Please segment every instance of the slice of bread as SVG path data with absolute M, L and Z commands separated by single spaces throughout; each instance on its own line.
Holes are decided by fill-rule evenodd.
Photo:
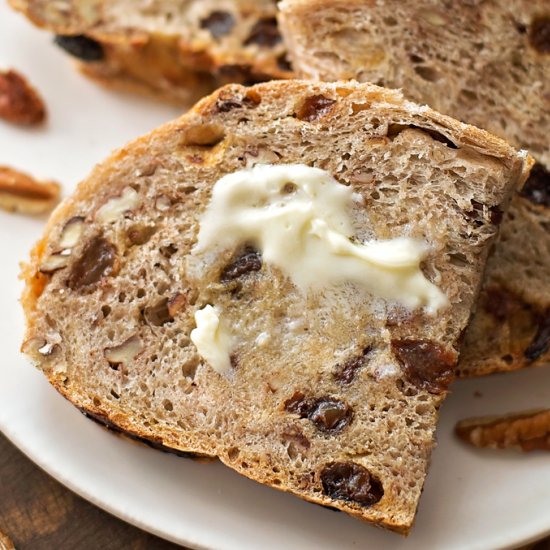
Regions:
M 546 259 L 550 250 L 550 7 L 548 0 L 514 0 L 441 2 L 434 0 L 373 2 L 369 0 L 284 0 L 280 5 L 282 31 L 292 56 L 295 70 L 302 76 L 323 80 L 356 79 L 402 89 L 407 97 L 501 136 L 517 147 L 529 149 L 538 162 L 523 192 L 515 196 L 501 231 L 502 236 L 488 265 L 487 280 L 478 311 L 465 338 L 459 372 L 462 377 L 511 370 L 534 364 L 547 363 L 550 359 L 550 264 Z
M 46 28 L 57 35 L 56 42 L 79 60 L 79 65 L 83 72 L 104 82 L 155 92 L 169 98 L 185 102 L 198 99 L 220 84 L 231 82 L 247 84 L 291 75 L 276 20 L 276 2 L 272 0 L 189 0 L 178 2 L 167 0 L 146 1 L 140 0 L 117 0 L 106 2 L 99 0 L 70 0 L 59 2 L 44 0 L 9 0 L 12 6 L 23 13 L 38 26 Z
M 188 114 L 119 150 L 97 168 L 54 213 L 24 272 L 26 287 L 23 299 L 29 329 L 23 348 L 62 394 L 93 418 L 166 447 L 219 459 L 242 475 L 404 533 L 411 527 L 429 462 L 438 410 L 453 376 L 459 339 L 468 322 L 489 247 L 498 231 L 498 213 L 527 174 L 531 159 L 492 135 L 404 100 L 399 92 L 353 83 L 320 84 L 301 81 L 277 81 L 248 88 L 232 84 L 199 102 Z M 255 166 L 299 164 L 320 169 L 355 199 L 349 207 L 353 238 L 346 243 L 412 238 L 424 241 L 426 257 L 415 268 L 419 277 L 445 296 L 449 303 L 434 313 L 420 306 L 413 310 L 350 282 L 303 290 L 294 284 L 255 241 L 225 247 L 226 233 L 218 233 L 219 248 L 206 248 L 206 269 L 196 271 L 197 239 L 221 177 Z M 231 352 L 218 347 L 204 361 L 193 342 L 201 349 L 195 327 L 211 304 L 232 334 Z M 229 365 L 222 375 L 216 369 L 216 352 Z M 279 192 L 294 192 L 290 176 Z M 391 269 L 379 280 L 364 280 L 369 284 L 383 284 Z M 260 184 L 252 172 L 251 192 Z M 312 278 L 322 280 L 325 273 L 319 269 Z

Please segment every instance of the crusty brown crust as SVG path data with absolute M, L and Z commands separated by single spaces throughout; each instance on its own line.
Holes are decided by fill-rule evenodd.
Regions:
M 380 382 L 381 390 L 375 390 L 378 383 L 372 380 L 376 373 L 369 373 L 366 367 L 356 375 L 361 378 L 360 385 L 344 386 L 331 375 L 323 380 L 315 369 L 311 374 L 289 371 L 284 363 L 278 371 L 272 371 L 278 365 L 263 354 L 255 354 L 253 363 L 249 363 L 244 351 L 239 359 L 242 376 L 255 376 L 258 368 L 262 369 L 262 376 L 304 376 L 302 384 L 330 394 L 343 395 L 354 403 L 354 432 L 347 431 L 342 437 L 350 438 L 350 443 L 340 443 L 346 446 L 336 451 L 333 446 L 330 455 L 322 454 L 322 464 L 330 457 L 336 460 L 348 458 L 371 465 L 369 455 L 361 450 L 361 434 L 366 430 L 370 437 L 390 438 L 392 431 L 388 426 L 375 430 L 362 417 L 366 412 L 363 389 L 358 396 L 350 392 L 354 388 L 372 387 L 372 397 L 393 396 L 380 420 L 382 427 L 388 419 L 386 413 L 394 405 L 410 408 L 410 414 L 415 416 L 415 406 L 423 415 L 423 428 L 412 429 L 405 422 L 404 413 L 391 415 L 391 421 L 402 422 L 402 429 L 407 433 L 406 446 L 411 439 L 417 442 L 405 452 L 411 454 L 415 472 L 401 471 L 391 474 L 389 467 L 384 467 L 386 494 L 380 505 L 365 507 L 352 502 L 327 497 L 320 489 L 319 469 L 311 467 L 308 473 L 318 477 L 302 481 L 304 485 L 299 485 L 279 461 L 289 460 L 278 439 L 280 430 L 288 426 L 292 431 L 285 435 L 304 447 L 311 446 L 310 454 L 333 444 L 332 438 L 316 431 L 307 418 L 298 418 L 296 414 L 283 410 L 288 389 L 278 390 L 275 382 L 264 389 L 262 383 L 253 377 L 250 388 L 245 384 L 236 391 L 229 387 L 227 380 L 217 376 L 199 357 L 195 363 L 196 371 L 191 375 L 182 372 L 177 360 L 166 366 L 175 369 L 170 376 L 170 385 L 181 390 L 176 397 L 171 397 L 160 423 L 155 417 L 158 405 L 163 406 L 163 393 L 171 389 L 156 385 L 156 396 L 149 393 L 138 400 L 140 407 L 136 410 L 123 392 L 108 398 L 100 384 L 96 386 L 92 379 L 96 367 L 101 368 L 101 376 L 132 377 L 137 374 L 138 365 L 146 366 L 146 358 L 136 360 L 132 372 L 109 367 L 103 355 L 93 359 L 94 350 L 101 350 L 105 343 L 96 341 L 88 356 L 77 358 L 72 353 L 88 352 L 79 344 L 71 344 L 72 339 L 82 337 L 86 331 L 77 329 L 75 323 L 80 323 L 100 305 L 92 302 L 64 306 L 57 314 L 49 316 L 60 297 L 73 295 L 76 300 L 90 300 L 104 290 L 110 296 L 112 284 L 123 284 L 125 295 L 137 290 L 137 286 L 124 283 L 124 268 L 133 273 L 140 269 L 117 267 L 116 276 L 107 278 L 93 293 L 68 291 L 63 272 L 48 274 L 39 273 L 42 262 L 53 251 L 59 235 L 67 220 L 84 214 L 90 227 L 94 227 L 93 215 L 97 207 L 118 194 L 135 177 L 153 178 L 147 184 L 135 187 L 149 191 L 157 190 L 152 183 L 157 180 L 159 185 L 165 185 L 163 193 L 179 193 L 177 204 L 188 208 L 177 218 L 184 223 L 189 218 L 195 219 L 207 199 L 209 186 L 221 175 L 244 165 L 250 158 L 262 160 L 259 148 L 264 142 L 273 147 L 277 144 L 271 136 L 280 133 L 281 144 L 291 137 L 293 146 L 286 149 L 282 160 L 270 150 L 272 162 L 297 162 L 302 159 L 313 164 L 326 154 L 327 162 L 337 162 L 333 151 L 324 149 L 328 135 L 332 136 L 328 125 L 338 126 L 343 118 L 359 126 L 357 142 L 363 149 L 368 142 L 373 150 L 395 147 L 417 147 L 423 153 L 429 152 L 452 163 L 456 162 L 477 172 L 476 178 L 461 179 L 459 184 L 467 186 L 489 206 L 498 206 L 515 185 L 520 185 L 526 177 L 529 162 L 526 156 L 518 154 L 504 142 L 480 130 L 470 127 L 421 107 L 405 102 L 399 93 L 375 87 L 350 83 L 334 84 L 317 84 L 295 81 L 264 84 L 249 89 L 238 86 L 228 86 L 198 103 L 188 114 L 119 150 L 93 171 L 89 178 L 80 184 L 75 194 L 64 202 L 53 214 L 46 228 L 44 237 L 33 249 L 30 264 L 24 267 L 23 276 L 26 284 L 22 302 L 26 313 L 28 330 L 25 350 L 33 356 L 52 384 L 76 406 L 130 434 L 186 453 L 190 452 L 208 456 L 218 456 L 220 460 L 243 475 L 319 504 L 336 507 L 351 514 L 403 533 L 407 533 L 413 521 L 416 501 L 419 496 L 433 440 L 433 431 L 439 405 L 446 393 L 446 383 L 439 387 L 430 386 L 430 391 L 415 386 L 408 380 L 401 380 L 401 373 L 397 382 Z M 467 285 L 463 279 L 457 276 L 456 266 L 450 265 L 445 255 L 440 253 L 426 263 L 429 272 L 436 274 L 436 269 L 455 309 L 455 314 L 452 319 L 446 314 L 441 318 L 420 317 L 417 322 L 405 315 L 402 319 L 395 316 L 387 320 L 394 339 L 409 337 L 433 338 L 438 343 L 427 345 L 433 356 L 450 365 L 456 358 L 454 347 L 460 331 L 466 323 L 471 306 L 475 297 L 472 288 L 477 287 L 481 276 L 481 270 L 488 244 L 496 233 L 496 227 L 487 211 L 476 214 L 476 224 L 471 223 L 468 215 L 457 214 L 454 209 L 447 214 L 454 217 L 455 223 L 478 233 L 473 238 L 478 239 L 478 245 L 470 247 L 472 239 L 465 239 L 450 232 L 449 239 L 454 238 L 471 262 L 467 272 L 470 281 Z M 221 423 L 215 436 L 206 435 L 205 428 L 198 425 L 192 429 L 186 422 L 199 422 L 200 397 L 210 393 L 218 396 L 216 401 L 222 409 L 231 396 L 229 412 L 241 409 L 247 418 L 251 418 L 249 407 L 256 406 L 254 399 L 266 399 L 266 407 L 253 415 L 258 422 L 269 411 L 268 419 L 272 417 L 274 423 L 266 433 L 253 423 L 247 422 L 246 430 L 241 431 L 239 417 L 229 417 L 231 429 L 222 429 L 226 420 L 218 417 Z M 263 299 L 276 288 L 284 289 L 276 293 L 279 308 L 283 300 L 300 301 L 300 297 L 288 282 L 277 278 L 277 285 L 273 285 L 273 273 L 264 271 L 253 279 L 250 285 L 240 291 L 254 293 L 255 300 Z M 322 94 L 328 95 L 335 104 L 330 114 L 324 113 L 315 121 L 300 120 L 296 114 L 298 105 Z M 349 309 L 361 308 L 359 303 L 349 302 L 344 313 L 333 312 L 339 324 L 349 327 L 342 337 L 347 348 L 353 340 L 353 348 L 360 344 L 365 332 L 355 321 L 350 326 Z M 210 283 L 200 281 L 211 294 L 200 297 L 200 303 L 212 299 L 229 312 L 236 307 L 241 318 L 244 312 L 217 280 Z M 383 217 L 380 222 L 375 222 L 381 238 L 392 238 L 392 227 L 388 226 L 386 209 L 371 203 L 370 214 L 375 221 L 377 216 Z M 170 338 L 188 334 L 191 326 L 193 311 L 200 306 L 196 299 L 182 314 L 176 331 Z M 104 315 L 92 326 L 93 330 L 117 317 L 117 310 L 125 299 L 121 294 L 117 294 Z M 323 359 L 328 363 L 334 363 L 334 347 L 326 348 L 320 339 L 309 352 L 305 347 L 303 352 Z M 32 354 L 34 347 L 28 343 L 38 340 L 40 347 L 43 339 L 49 339 L 53 330 L 59 336 L 41 359 Z M 413 486 L 401 489 L 411 495 L 411 502 L 403 500 L 397 491 L 397 483 L 409 475 Z M 69 320 L 68 313 L 71 307 L 78 307 L 79 315 L 69 324 L 77 330 L 70 335 L 65 331 L 73 328 L 55 325 Z M 314 152 L 299 153 L 302 140 L 322 140 Z M 376 129 L 370 130 L 366 143 L 363 133 L 366 122 L 357 122 L 368 116 L 376 118 Z M 375 133 L 388 132 L 389 126 L 379 126 L 381 119 L 396 120 L 390 137 L 374 137 Z M 163 327 L 154 327 L 154 331 L 144 326 L 143 338 L 155 337 L 163 333 Z M 127 323 L 116 323 L 116 342 L 127 338 L 122 332 Z M 153 239 L 158 239 L 162 249 L 166 248 L 168 233 L 160 231 Z M 124 262 L 130 262 L 134 258 L 145 257 L 145 252 L 137 254 L 128 249 Z M 369 451 L 385 456 L 384 448 L 378 444 Z M 161 162 L 158 158 L 163 158 L 162 170 L 157 173 L 150 163 Z M 188 193 L 202 193 L 194 207 Z M 230 436 L 240 443 L 237 448 L 222 440 Z M 427 227 L 439 240 L 446 232 Z M 461 196 L 451 184 L 448 189 L 459 201 Z M 369 184 L 360 183 L 357 190 L 367 193 Z M 151 375 L 141 374 L 134 382 L 147 381 Z M 133 223 L 138 220 L 131 215 L 121 223 Z M 492 182 L 480 188 L 480 182 L 490 177 Z M 369 317 L 369 327 L 382 322 Z M 160 378 L 160 364 L 155 364 L 155 375 Z M 171 163 L 176 161 L 184 172 L 180 173 Z M 184 238 L 185 232 L 177 229 L 178 240 Z M 182 340 L 184 347 L 196 355 L 187 342 Z M 205 413 L 209 411 L 215 419 L 215 408 L 210 406 Z M 243 132 L 250 128 L 262 128 L 249 134 Z M 101 330 L 97 337 L 104 338 L 108 331 Z M 265 128 L 271 128 L 274 134 L 264 134 Z M 269 310 L 259 306 L 257 310 L 271 314 Z M 134 315 L 126 312 L 125 317 L 129 322 Z M 269 443 L 269 453 L 263 445 L 266 439 Z M 115 233 L 105 233 L 111 239 L 115 240 Z M 438 242 L 439 251 L 447 241 Z M 277 354 L 286 351 L 277 345 Z M 335 165 L 326 165 L 329 170 L 336 170 Z M 150 406 L 145 404 L 144 398 L 152 400 Z M 439 169 L 438 163 L 433 161 L 433 169 Z M 341 178 L 352 172 L 350 167 Z M 165 231 L 177 230 L 170 225 Z M 167 184 L 161 183 L 167 174 Z M 405 215 L 410 218 L 411 211 L 407 211 Z M 363 406 L 357 406 L 359 397 Z M 447 200 L 447 195 L 442 195 L 442 200 Z M 380 164 L 372 161 L 375 168 Z M 170 255 L 177 253 L 168 249 Z M 367 353 L 365 344 L 361 349 Z M 356 336 L 352 331 L 361 331 Z M 414 426 L 415 419 L 409 418 Z M 228 261 L 220 257 L 220 262 Z M 336 333 L 333 338 L 341 338 Z M 403 195 L 402 202 L 408 197 Z M 344 146 L 335 142 L 335 146 Z M 199 168 L 193 168 L 194 162 Z

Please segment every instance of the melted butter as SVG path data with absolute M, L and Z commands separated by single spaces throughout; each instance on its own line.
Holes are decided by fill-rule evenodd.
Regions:
M 214 370 L 223 375 L 228 373 L 231 369 L 230 358 L 230 352 L 232 344 L 232 338 L 230 334 L 221 323 L 217 310 L 212 305 L 208 305 L 203 308 L 195 312 L 195 316 L 196 328 L 191 331 L 190 337 L 200 355 Z
M 304 292 L 349 282 L 361 285 L 368 292 L 383 299 L 395 301 L 409 308 L 424 307 L 433 312 L 448 303 L 447 297 L 423 275 L 419 265 L 428 252 L 427 243 L 406 236 L 390 240 L 358 243 L 351 240 L 354 234 L 350 215 L 357 204 L 352 189 L 339 183 L 325 171 L 303 165 L 257 165 L 252 168 L 225 175 L 214 185 L 211 200 L 200 221 L 198 241 L 193 253 L 200 254 L 222 249 L 233 249 L 245 243 L 252 243 L 261 251 L 264 262 L 277 267 Z

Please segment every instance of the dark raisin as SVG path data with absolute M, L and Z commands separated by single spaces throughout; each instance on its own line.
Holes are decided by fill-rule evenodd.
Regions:
M 292 66 L 286 54 L 281 54 L 277 59 L 277 65 L 280 70 L 287 72 L 291 72 L 292 70 Z
M 340 431 L 350 423 L 352 418 L 352 409 L 344 402 L 332 398 L 326 399 L 322 398 L 315 401 L 308 415 L 308 417 L 315 425 L 320 430 L 328 432 L 335 432 Z
M 253 85 L 261 80 L 252 70 L 251 66 L 246 64 L 233 64 L 231 65 L 223 65 L 219 67 L 218 72 L 219 81 L 222 83 L 240 83 L 246 85 Z
M 492 224 L 495 225 L 499 225 L 502 221 L 504 215 L 504 211 L 500 208 L 498 206 L 494 206 L 489 208 L 490 214 L 490 219 Z
M 535 204 L 550 207 L 550 172 L 543 167 L 540 163 L 536 163 L 532 170 L 528 179 L 520 192 L 521 196 L 526 198 Z
M 100 61 L 104 59 L 105 53 L 102 45 L 95 40 L 84 35 L 69 36 L 57 35 L 54 40 L 55 43 L 69 54 L 83 61 L 91 62 L 96 61 Z
M 508 317 L 509 313 L 513 308 L 511 301 L 516 301 L 517 300 L 506 291 L 498 287 L 491 287 L 484 290 L 484 297 L 483 306 L 486 311 L 498 321 L 503 321 Z
M 371 352 L 372 348 L 369 346 L 363 350 L 362 355 L 353 357 L 341 364 L 337 364 L 333 373 L 333 377 L 338 381 L 345 384 L 351 383 L 354 379 L 358 370 L 362 368 L 367 362 L 366 356 Z
M 381 482 L 364 467 L 354 462 L 336 462 L 328 464 L 324 467 L 320 475 L 323 491 L 328 496 L 333 499 L 355 502 L 363 506 L 371 506 L 380 501 L 384 494 L 384 490 Z
M 95 236 L 84 248 L 79 259 L 74 264 L 70 275 L 67 282 L 68 286 L 73 290 L 84 288 L 95 284 L 100 281 L 103 277 L 108 276 L 113 273 L 117 252 L 115 246 L 101 236 Z
M 144 316 L 148 323 L 154 326 L 161 326 L 174 320 L 169 310 L 168 299 L 164 298 L 155 304 L 144 309 Z
M 297 391 L 284 404 L 286 411 L 297 414 L 302 418 L 308 418 L 319 430 L 327 432 L 336 432 L 340 431 L 348 425 L 352 419 L 352 410 L 345 402 L 329 397 L 325 397 L 314 399 L 306 399 L 302 392 Z
M 260 271 L 262 267 L 262 259 L 260 253 L 255 249 L 247 246 L 241 255 L 240 255 L 224 268 L 220 276 L 220 280 L 223 282 L 228 282 L 242 277 L 252 272 Z
M 455 368 L 457 359 L 456 354 L 429 340 L 393 340 L 392 345 L 392 350 L 395 356 L 404 368 L 407 379 L 418 388 L 436 394 L 445 392 L 449 384 L 453 381 Z
M 230 33 L 235 24 L 235 17 L 230 13 L 222 11 L 215 11 L 200 21 L 200 25 L 202 29 L 207 29 L 214 38 L 219 38 Z
M 336 101 L 321 95 L 314 95 L 306 98 L 296 114 L 298 119 L 310 122 L 315 120 L 327 114 L 332 108 Z
M 537 18 L 531 23 L 528 36 L 530 45 L 540 53 L 546 54 L 550 54 L 550 16 L 542 16 L 544 17 Z
M 541 357 L 543 354 L 547 353 L 550 348 L 550 310 L 547 310 L 545 314 L 541 317 L 536 334 L 528 347 L 524 353 L 525 358 L 530 361 L 534 361 Z
M 279 43 L 282 39 L 277 26 L 277 20 L 274 16 L 269 18 L 263 18 L 257 21 L 252 28 L 250 34 L 243 44 L 247 46 L 252 44 L 256 44 L 263 47 L 273 47 Z

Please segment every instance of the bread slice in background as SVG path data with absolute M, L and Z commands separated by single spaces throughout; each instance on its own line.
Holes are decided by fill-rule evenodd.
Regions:
M 188 0 L 177 2 L 166 0 L 151 2 L 143 0 L 116 0 L 108 2 L 97 0 L 69 0 L 58 2 L 46 0 L 10 0 L 10 4 L 17 10 L 22 12 L 34 23 L 57 35 L 57 43 L 78 58 L 81 70 L 87 75 L 107 83 L 156 93 L 185 103 L 195 101 L 221 84 L 229 82 L 250 83 L 290 76 L 290 70 L 276 20 L 276 3 L 272 0 Z
M 303 77 L 324 80 L 355 79 L 402 89 L 407 97 L 499 135 L 516 147 L 529 149 L 538 162 L 523 191 L 514 197 L 509 214 L 504 219 L 500 239 L 488 264 L 487 278 L 478 309 L 465 338 L 459 370 L 462 377 L 516 369 L 550 361 L 550 82 L 550 5 L 547 0 L 513 0 L 440 2 L 435 0 L 374 2 L 365 0 L 284 0 L 280 5 L 280 23 L 296 72 Z
M 492 135 L 404 100 L 399 92 L 353 83 L 320 84 L 302 81 L 278 81 L 248 88 L 230 84 L 200 102 L 188 114 L 117 151 L 91 174 L 53 215 L 24 272 L 26 287 L 23 299 L 28 327 L 24 348 L 57 389 L 85 413 L 128 433 L 186 453 L 219 457 L 226 465 L 257 481 L 404 533 L 411 527 L 429 463 L 438 411 L 453 375 L 459 337 L 466 327 L 482 276 L 488 250 L 499 229 L 495 215 L 526 177 L 530 159 Z M 257 250 L 251 262 L 242 246 L 217 251 L 200 277 L 190 266 L 201 217 L 210 202 L 213 185 L 224 175 L 258 165 L 297 163 L 320 168 L 354 191 L 353 230 L 357 241 L 415 237 L 429 246 L 421 270 L 446 296 L 450 304 L 433 314 L 420 307 L 413 311 L 348 283 L 318 291 L 301 291 Z M 220 375 L 199 355 L 190 338 L 195 312 L 209 304 L 216 306 L 235 339 L 229 375 Z M 59 251 L 66 260 L 56 263 Z

